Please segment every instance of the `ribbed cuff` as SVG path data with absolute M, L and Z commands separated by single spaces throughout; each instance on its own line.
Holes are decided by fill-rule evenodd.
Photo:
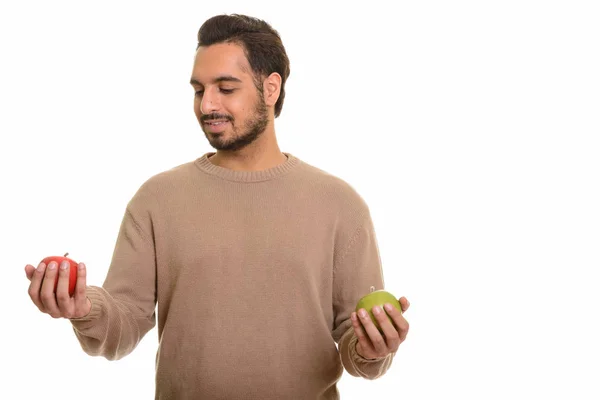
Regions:
M 91 303 L 91 308 L 89 313 L 85 316 L 78 318 L 71 318 L 70 320 L 74 327 L 79 330 L 88 328 L 94 325 L 96 321 L 100 319 L 102 312 L 103 297 L 101 293 L 102 289 L 94 286 L 88 286 L 86 289 L 86 294 Z
M 358 339 L 351 329 L 349 329 L 344 336 L 349 336 L 351 337 L 342 338 L 343 341 L 348 341 L 341 354 L 343 363 L 350 374 L 354 376 L 359 376 L 369 380 L 374 380 L 384 375 L 390 367 L 394 356 L 394 352 L 383 357 L 372 359 L 367 359 L 361 356 L 356 350 L 356 346 Z

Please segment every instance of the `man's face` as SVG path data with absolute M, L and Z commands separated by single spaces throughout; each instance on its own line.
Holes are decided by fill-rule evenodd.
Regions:
M 243 50 L 239 45 L 227 43 L 222 43 L 204 47 L 200 47 L 197 52 L 191 79 L 191 83 L 195 91 L 194 112 L 211 146 L 218 150 L 238 150 L 255 141 L 267 127 L 269 121 L 267 108 L 262 94 L 254 84 L 252 73 Z

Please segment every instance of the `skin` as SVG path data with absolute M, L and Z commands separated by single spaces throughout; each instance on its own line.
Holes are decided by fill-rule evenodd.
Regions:
M 209 158 L 213 164 L 234 170 L 253 171 L 268 169 L 285 162 L 286 156 L 279 150 L 274 127 L 274 107 L 279 97 L 281 86 L 281 75 L 273 73 L 261 80 L 262 94 L 255 85 L 255 76 L 250 67 L 242 47 L 232 43 L 221 43 L 205 47 L 200 47 L 197 51 L 190 82 L 195 92 L 194 103 L 194 111 L 208 141 L 216 150 L 216 154 Z M 222 132 L 210 134 L 204 121 L 214 119 L 225 119 L 229 121 Z M 236 81 L 219 81 L 223 77 L 231 77 Z M 251 132 L 258 127 L 264 128 L 259 132 Z
M 88 314 L 91 309 L 91 303 L 86 294 L 86 269 L 83 263 L 78 263 L 77 278 L 75 287 L 75 291 L 72 297 L 68 294 L 69 276 L 70 272 L 68 262 L 62 262 L 59 268 L 57 263 L 53 261 L 48 264 L 40 263 L 37 268 L 29 264 L 25 268 L 26 275 L 30 282 L 28 293 L 31 299 L 41 312 L 48 314 L 54 318 L 79 318 Z M 54 292 L 54 282 L 58 274 L 58 281 L 56 295 Z
M 278 146 L 274 126 L 274 107 L 280 95 L 281 77 L 277 72 L 258 79 L 260 90 L 255 86 L 257 78 L 252 71 L 241 46 L 233 43 L 223 43 L 199 48 L 196 53 L 190 83 L 194 91 L 194 112 L 209 143 L 217 151 L 208 159 L 215 165 L 234 170 L 245 171 L 258 171 L 274 167 L 286 161 L 286 157 Z M 40 263 L 37 268 L 29 264 L 25 268 L 26 275 L 30 282 L 28 293 L 32 301 L 41 311 L 55 318 L 82 318 L 91 311 L 91 303 L 86 294 L 86 266 L 82 262 L 78 266 L 75 294 L 71 297 L 68 293 L 69 271 L 67 263 L 59 267 L 54 261 L 47 265 Z M 364 310 L 359 310 L 359 316 L 353 312 L 351 316 L 353 328 L 358 339 L 356 350 L 363 357 L 369 359 L 383 357 L 396 351 L 408 334 L 408 323 L 401 313 L 392 307 L 388 313 L 392 319 L 392 324 L 379 308 L 373 310 L 384 333 L 380 334 Z M 227 120 L 226 124 L 216 132 L 211 132 L 205 123 L 210 120 Z M 403 312 L 409 308 L 409 301 L 403 297 L 399 299 Z M 58 284 L 55 295 L 53 283 L 58 274 Z
M 409 324 L 401 312 L 386 302 L 384 311 L 378 306 L 373 307 L 373 313 L 383 331 L 383 336 L 379 331 L 370 318 L 366 310 L 362 308 L 358 310 L 358 316 L 356 312 L 351 313 L 352 324 L 354 332 L 358 339 L 356 346 L 356 350 L 358 354 L 367 359 L 374 359 L 386 356 L 391 353 L 395 353 L 408 334 Z M 400 297 L 399 302 L 404 313 L 408 310 L 410 303 L 405 297 Z M 393 322 L 388 319 L 386 313 L 389 315 Z
M 194 112 L 210 144 L 217 150 L 210 160 L 213 164 L 235 170 L 251 171 L 268 169 L 286 161 L 286 156 L 279 151 L 274 128 L 274 107 L 279 97 L 281 82 L 281 76 L 275 72 L 262 80 L 262 90 L 258 90 L 254 82 L 254 78 L 242 48 L 235 44 L 216 44 L 208 47 L 201 47 L 197 50 L 190 82 L 194 90 Z M 26 276 L 30 281 L 28 292 L 31 299 L 41 312 L 48 314 L 54 318 L 79 318 L 87 315 L 91 309 L 91 303 L 86 294 L 86 268 L 83 263 L 79 263 L 74 296 L 69 296 L 68 289 L 69 269 L 60 269 L 54 261 L 47 265 L 40 263 L 37 268 L 30 264 L 25 267 Z M 229 121 L 223 132 L 216 134 L 210 133 L 205 125 L 206 119 L 225 119 Z M 232 77 L 236 81 L 221 81 L 217 79 L 224 76 Z M 58 274 L 58 283 L 55 295 L 53 284 Z

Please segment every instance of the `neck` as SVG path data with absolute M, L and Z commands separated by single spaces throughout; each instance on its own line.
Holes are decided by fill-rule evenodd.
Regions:
M 228 169 L 240 171 L 259 171 L 269 169 L 281 164 L 287 160 L 287 156 L 283 154 L 276 143 L 269 146 L 261 146 L 257 143 L 252 143 L 244 148 L 236 151 L 229 151 L 217 150 L 217 152 L 209 157 L 209 161 L 213 164 Z

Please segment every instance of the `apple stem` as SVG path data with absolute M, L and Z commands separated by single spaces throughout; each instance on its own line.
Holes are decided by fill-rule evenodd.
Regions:
M 66 256 L 70 253 L 65 253 L 64 257 L 68 257 Z

